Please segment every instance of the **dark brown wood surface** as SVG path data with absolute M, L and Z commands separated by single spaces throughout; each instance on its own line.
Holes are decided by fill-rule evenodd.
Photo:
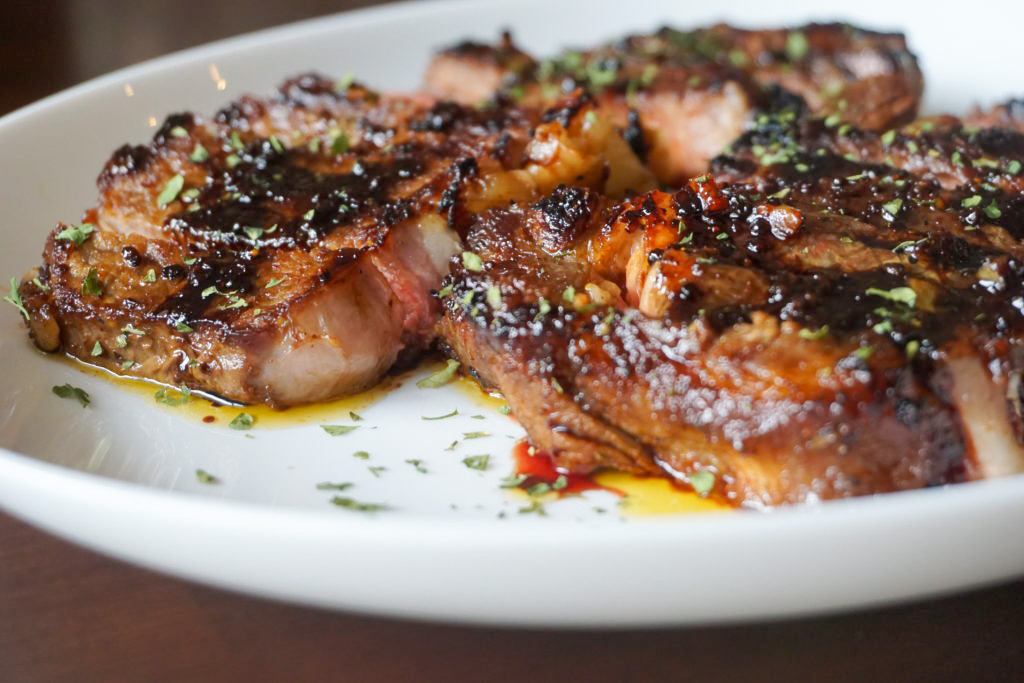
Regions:
M 73 546 L 0 513 L 0 681 L 597 681 L 771 681 L 1007 681 L 1024 680 L 1024 582 L 901 607 L 778 623 L 651 631 L 541 632 L 475 628 L 404 622 L 333 613 L 275 603 L 209 589 L 133 567 Z M 0 114 L 111 69 L 178 49 L 251 30 L 368 4 L 364 1 L 286 0 L 265 4 L 251 0 L 173 0 L 169 2 L 82 0 L 61 2 L 6 0 L 0 7 Z M 645 574 L 671 573 L 671 568 L 638 568 Z

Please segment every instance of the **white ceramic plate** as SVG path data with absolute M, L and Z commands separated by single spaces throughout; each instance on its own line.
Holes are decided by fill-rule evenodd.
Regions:
M 730 514 L 623 520 L 610 493 L 598 492 L 548 505 L 549 517 L 516 514 L 522 504 L 497 487 L 511 469 L 510 448 L 521 432 L 515 423 L 456 388 L 418 389 L 411 382 L 363 410 L 360 430 L 333 438 L 317 427 L 320 422 L 351 424 L 346 406 L 283 428 L 259 424 L 248 435 L 216 425 L 203 425 L 192 411 L 158 406 L 148 394 L 126 389 L 31 350 L 12 307 L 0 311 L 0 505 L 37 525 L 112 555 L 212 584 L 310 604 L 394 615 L 516 625 L 652 625 L 762 618 L 876 604 L 1001 580 L 1024 571 L 1024 545 L 1016 541 L 1024 516 L 1024 477 L 757 514 Z M 339 75 L 353 70 L 361 80 L 385 89 L 415 89 L 432 50 L 467 36 L 490 39 L 508 25 L 528 48 L 543 52 L 671 23 L 686 27 L 723 19 L 750 25 L 773 25 L 839 17 L 874 27 L 906 29 L 929 77 L 927 109 L 962 111 L 975 100 L 991 101 L 1012 92 L 1020 9 L 975 2 L 968 12 L 957 2 L 954 22 L 937 2 L 919 6 L 869 0 L 823 9 L 821 3 L 636 3 L 509 1 L 493 3 L 437 2 L 398 5 L 303 23 L 198 48 L 124 70 L 61 93 L 0 120 L 0 204 L 5 208 L 0 272 L 10 277 L 37 263 L 44 236 L 57 220 L 76 220 L 95 197 L 93 178 L 116 145 L 146 140 L 167 113 L 190 109 L 209 112 L 245 91 L 266 92 L 287 76 L 312 68 Z M 392 508 L 373 516 L 333 506 L 315 484 L 326 480 L 355 483 L 344 495 Z M 94 397 L 88 409 L 54 396 L 50 388 L 70 381 Z M 462 457 L 489 452 L 491 465 L 484 473 L 466 468 Z M 492 432 L 444 451 L 461 432 Z M 221 479 L 213 485 L 196 481 L 198 467 Z M 422 421 L 455 409 L 461 414 L 444 420 Z M 352 456 L 359 449 L 371 453 L 367 461 Z

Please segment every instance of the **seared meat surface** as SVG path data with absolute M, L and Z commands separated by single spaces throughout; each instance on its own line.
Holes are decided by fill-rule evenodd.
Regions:
M 595 116 L 585 96 L 570 97 L 551 118 L 513 108 L 478 110 L 421 97 L 382 97 L 357 85 L 338 86 L 319 76 L 304 76 L 285 83 L 273 99 L 245 97 L 208 119 L 188 114 L 171 116 L 148 145 L 118 149 L 99 177 L 100 200 L 81 226 L 59 226 L 48 239 L 37 279 L 26 278 L 19 288 L 30 313 L 30 330 L 40 348 L 65 352 L 120 373 L 203 390 L 234 400 L 283 407 L 347 394 L 370 386 L 401 357 L 417 353 L 432 341 L 438 309 L 429 292 L 438 286 L 451 255 L 461 250 L 457 229 L 482 208 L 530 199 L 566 180 L 614 192 L 651 186 L 651 178 L 610 125 Z
M 910 121 L 916 114 L 924 81 L 902 35 L 878 33 L 840 24 L 815 24 L 789 29 L 749 31 L 723 25 L 683 32 L 666 27 L 650 35 L 634 35 L 592 50 L 566 52 L 553 59 L 537 61 L 513 45 L 508 35 L 495 47 L 466 42 L 440 53 L 427 71 L 427 87 L 432 93 L 471 105 L 496 94 L 499 100 L 543 107 L 566 91 L 581 87 L 591 90 L 614 121 L 626 130 L 638 153 L 643 153 L 661 181 L 675 184 L 705 170 L 708 161 L 741 133 L 765 95 L 778 86 L 802 97 L 817 115 L 870 130 L 882 130 Z
M 480 257 L 479 268 L 457 263 L 445 289 L 442 331 L 447 344 L 483 381 L 501 390 L 537 448 L 551 452 L 557 465 L 578 474 L 608 467 L 713 485 L 711 495 L 738 505 L 760 506 L 917 488 L 1024 471 L 1020 376 L 1024 362 L 1024 260 L 1020 158 L 1024 153 L 1024 136 L 1010 131 L 967 128 L 952 119 L 926 120 L 881 135 L 802 116 L 798 108 L 784 107 L 764 115 L 705 176 L 692 179 L 678 192 L 654 191 L 617 204 L 582 188 L 564 187 L 530 207 L 491 210 L 478 217 L 467 234 L 467 247 Z

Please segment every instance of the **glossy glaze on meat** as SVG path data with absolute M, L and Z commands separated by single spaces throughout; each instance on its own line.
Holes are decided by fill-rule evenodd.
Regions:
M 709 174 L 693 179 L 677 192 L 653 191 L 622 203 L 610 202 L 583 188 L 563 188 L 529 208 L 487 211 L 470 229 L 466 242 L 483 260 L 480 270 L 454 269 L 442 324 L 445 341 L 484 381 L 499 388 L 539 449 L 552 451 L 557 465 L 579 474 L 606 467 L 679 479 L 714 478 L 713 495 L 737 505 L 760 506 L 917 488 L 1024 471 L 1020 376 L 1024 363 L 1024 251 L 1020 239 L 1022 134 L 965 127 L 951 118 L 926 120 L 879 134 L 801 115 L 798 102 L 764 113 Z
M 466 42 L 440 53 L 427 71 L 427 88 L 435 94 L 469 104 L 492 97 L 529 106 L 543 106 L 562 93 L 582 86 L 594 94 L 610 117 L 627 131 L 628 138 L 663 182 L 678 183 L 705 170 L 708 161 L 741 133 L 767 93 L 779 87 L 802 97 L 816 114 L 870 130 L 884 130 L 915 117 L 924 81 L 902 35 L 872 32 L 843 24 L 812 24 L 791 29 L 749 31 L 723 25 L 683 32 L 666 27 L 652 34 L 636 35 L 590 50 L 565 52 L 555 58 L 539 61 L 515 47 L 508 35 L 495 47 Z
M 527 200 L 568 180 L 614 192 L 651 186 L 651 177 L 608 123 L 595 116 L 585 96 L 568 97 L 554 115 L 570 110 L 564 121 L 513 108 L 477 110 L 424 97 L 382 97 L 358 85 L 341 85 L 312 74 L 287 81 L 273 99 L 245 97 L 208 119 L 188 114 L 170 116 L 149 145 L 120 148 L 108 162 L 99 179 L 100 202 L 85 218 L 92 231 L 76 242 L 63 224 L 48 239 L 37 281 L 27 277 L 19 287 L 31 314 L 30 330 L 41 349 L 64 351 L 120 373 L 203 390 L 234 400 L 282 407 L 340 396 L 368 387 L 402 357 L 413 356 L 432 342 L 438 309 L 430 294 L 446 271 L 449 257 L 460 250 L 458 232 L 469 217 L 485 207 Z

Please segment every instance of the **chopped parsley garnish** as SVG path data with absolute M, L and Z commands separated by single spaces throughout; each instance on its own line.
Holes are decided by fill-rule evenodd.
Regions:
M 226 164 L 229 168 L 233 168 L 238 165 L 241 161 L 240 157 L 235 154 L 229 154 L 225 159 Z
M 252 428 L 256 420 L 254 416 L 244 412 L 239 414 L 233 419 L 231 421 L 228 426 L 232 429 L 239 430 L 247 430 Z
M 465 466 L 471 469 L 484 471 L 488 468 L 490 455 L 488 454 L 482 454 L 465 457 L 462 461 Z
M 498 409 L 501 414 L 507 416 L 511 414 L 511 409 L 509 405 L 506 404 L 501 406 Z
M 371 473 L 375 477 L 379 478 L 382 472 L 387 471 L 387 467 L 381 466 L 371 466 L 367 468 Z
M 89 237 L 95 230 L 95 226 L 90 223 L 83 223 L 83 224 L 68 227 L 55 235 L 55 239 L 62 240 L 70 240 L 76 247 L 80 247 Z
M 882 208 L 885 212 L 887 218 L 891 221 L 895 219 L 899 213 L 903 205 L 903 200 L 898 198 L 882 204 Z
M 482 269 L 482 260 L 480 256 L 473 252 L 469 251 L 463 251 L 461 257 L 463 266 L 468 270 L 474 272 L 480 272 Z
M 265 284 L 263 289 L 269 289 L 277 286 L 284 282 L 286 278 L 273 278 Z
M 357 425 L 321 425 L 322 429 L 328 434 L 332 436 L 337 436 L 349 433 L 359 428 Z
M 824 121 L 824 125 L 828 128 L 836 127 L 841 121 L 841 117 L 838 113 L 834 113 L 826 118 Z
M 156 274 L 155 269 L 150 268 L 142 278 L 142 282 L 151 283 L 156 282 Z
M 142 336 L 146 333 L 136 328 L 132 324 L 127 324 L 122 328 L 122 332 L 138 336 Z
M 102 285 L 99 279 L 97 270 L 94 268 L 89 270 L 82 282 L 82 290 L 83 294 L 95 295 L 97 296 L 102 295 L 103 290 Z
M 486 437 L 491 436 L 491 433 L 486 431 L 478 431 L 474 432 L 469 432 L 463 433 L 464 439 L 471 439 L 482 438 Z
M 331 132 L 330 148 L 332 153 L 336 155 L 344 154 L 348 152 L 350 147 L 349 139 L 345 131 L 335 130 Z
M 240 297 L 234 294 L 231 294 L 228 299 L 228 303 L 220 307 L 219 310 L 227 310 L 247 307 L 248 303 Z
M 335 84 L 335 91 L 340 93 L 347 91 L 354 82 L 355 78 L 354 73 L 350 72 L 342 76 Z
M 194 329 L 184 322 L 178 322 L 175 326 L 175 330 L 179 332 L 184 334 L 191 333 Z
M 246 226 L 242 228 L 243 231 L 249 239 L 255 242 L 263 235 L 264 229 L 259 227 L 253 226 Z
M 861 360 L 865 361 L 872 356 L 874 352 L 874 348 L 870 346 L 858 347 L 854 352 L 854 355 Z
M 97 356 L 102 355 L 104 349 L 103 348 L 101 342 L 96 341 L 90 353 L 91 356 Z
M 916 355 L 920 347 L 920 342 L 916 340 L 910 340 L 906 345 L 905 349 L 906 357 L 912 359 Z
M 515 488 L 519 486 L 528 479 L 528 475 L 520 473 L 511 475 L 502 479 L 500 483 L 500 488 Z
M 885 146 L 889 146 L 893 144 L 896 134 L 896 129 L 892 129 L 885 132 L 880 138 L 881 143 Z
M 68 384 L 60 386 L 52 386 L 52 392 L 60 398 L 77 400 L 83 408 L 88 406 L 91 401 L 88 393 L 81 389 Z
M 124 348 L 128 345 L 127 335 L 122 334 L 115 337 L 115 345 L 119 348 Z
M 564 390 L 560 383 L 557 379 L 553 377 L 549 379 L 549 383 L 556 392 L 560 394 L 564 394 Z
M 197 142 L 195 146 L 190 154 L 189 159 L 195 163 L 201 163 L 206 161 L 209 157 L 209 153 L 203 145 Z
M 182 174 L 177 174 L 167 181 L 163 189 L 157 198 L 157 205 L 162 208 L 176 199 L 183 188 L 185 179 Z
M 331 498 L 330 502 L 336 506 L 356 511 L 365 512 L 375 512 L 389 509 L 387 505 L 375 503 L 360 503 L 351 498 L 345 497 L 335 496 Z
M 1002 212 L 993 199 L 983 210 L 987 217 L 993 220 L 1000 218 L 1002 216 Z
M 284 148 L 281 142 L 276 135 L 270 135 L 269 142 L 274 151 L 280 154 L 284 152 Z
M 31 281 L 38 288 L 43 291 L 49 291 L 50 287 L 46 285 L 37 277 L 33 277 Z
M 422 464 L 422 460 L 416 459 L 406 459 L 404 462 L 411 465 L 415 468 L 417 472 L 425 474 L 429 472 L 427 470 Z
M 315 209 L 310 209 L 305 213 L 303 215 L 303 219 L 307 221 L 312 220 L 315 214 Z
M 915 291 L 909 287 L 904 286 L 894 288 L 890 290 L 883 290 L 875 288 L 866 288 L 865 293 L 869 295 L 874 295 L 896 302 L 901 303 L 911 308 L 915 307 L 917 295 Z
M 363 421 L 364 418 L 358 414 L 353 411 L 349 411 L 349 416 L 351 420 L 356 421 Z
M 1022 167 L 1022 163 L 1017 160 L 1010 160 L 1006 165 L 1006 172 L 1011 175 L 1016 175 L 1021 172 Z
M 559 474 L 556 478 L 554 482 L 551 483 L 551 489 L 555 491 L 560 491 L 565 489 L 568 485 L 568 477 L 564 474 Z
M 329 482 L 321 482 L 316 485 L 317 490 L 331 490 L 342 491 L 352 487 L 354 483 L 348 482 L 335 483 Z
M 370 454 L 366 451 L 356 451 L 351 455 L 356 458 L 365 460 L 370 458 Z
M 538 312 L 536 317 L 541 317 L 545 315 L 551 311 L 551 306 L 549 302 L 542 296 L 538 301 Z
M 530 505 L 518 509 L 518 514 L 536 514 L 540 516 L 546 516 L 547 514 L 543 504 L 538 500 L 532 500 Z
M 982 196 L 978 195 L 973 195 L 966 198 L 961 201 L 961 206 L 965 208 L 970 208 L 978 206 L 982 201 Z
M 16 307 L 24 317 L 28 321 L 30 317 L 19 291 L 17 279 L 12 277 L 10 280 L 10 292 L 2 299 L 5 301 Z
M 492 285 L 487 288 L 486 299 L 492 309 L 500 307 L 502 300 L 501 289 L 497 285 Z
M 154 395 L 156 401 L 167 405 L 176 407 L 188 403 L 191 398 L 191 390 L 187 387 L 182 385 L 178 394 L 174 396 L 172 389 L 163 387 L 157 390 Z
M 571 304 L 575 301 L 576 291 L 574 286 L 570 285 L 564 289 L 562 297 L 564 301 Z
M 686 481 L 700 497 L 706 497 L 712 490 L 714 486 L 716 477 L 714 473 L 708 470 L 702 470 L 687 474 Z
M 173 137 L 188 137 L 188 131 L 184 127 L 180 126 L 175 126 L 170 129 L 169 134 Z
M 799 331 L 800 338 L 807 340 L 819 340 L 825 337 L 829 331 L 828 325 L 824 325 L 815 331 L 804 328 Z
M 201 483 L 208 484 L 214 484 L 219 483 L 219 479 L 213 475 L 202 469 L 196 469 L 195 474 L 197 481 Z
M 912 247 L 925 242 L 927 238 L 923 238 L 918 240 L 912 240 L 904 241 L 896 245 L 892 250 L 895 253 L 900 253 L 906 251 Z
M 429 376 L 418 381 L 415 385 L 420 388 L 438 388 L 447 384 L 455 377 L 457 371 L 462 364 L 458 361 L 448 358 L 445 368 L 436 372 Z
M 807 53 L 809 48 L 809 43 L 807 38 L 802 32 L 796 31 L 788 33 L 786 42 L 785 51 L 789 61 L 797 61 L 804 57 Z
M 448 413 L 443 415 L 430 417 L 426 416 L 422 416 L 421 419 L 430 421 L 435 420 L 439 420 L 449 418 L 458 415 L 458 410 L 456 409 Z

